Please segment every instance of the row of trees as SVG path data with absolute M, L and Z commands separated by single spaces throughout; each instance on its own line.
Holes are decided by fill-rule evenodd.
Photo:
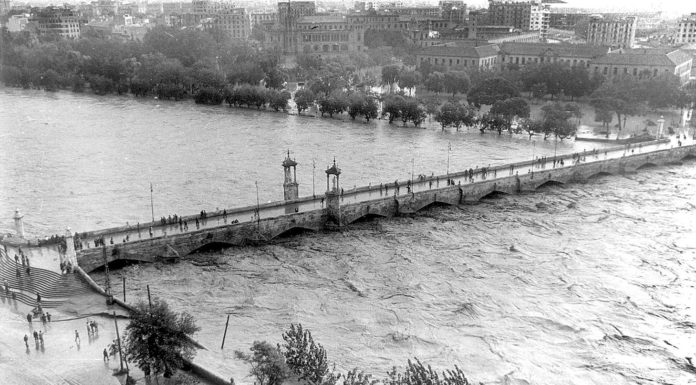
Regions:
M 247 108 L 256 107 L 257 109 L 266 108 L 270 108 L 276 111 L 287 111 L 288 107 L 288 102 L 291 96 L 289 92 L 282 90 L 270 89 L 260 86 L 245 85 L 236 86 L 227 86 L 222 89 L 218 89 L 210 87 L 203 88 L 197 91 L 194 97 L 195 102 L 199 104 L 218 105 L 224 101 L 231 106 L 239 107 L 246 106 Z

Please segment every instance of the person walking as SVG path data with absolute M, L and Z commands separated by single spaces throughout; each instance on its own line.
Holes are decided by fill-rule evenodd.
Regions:
M 25 334 L 23 339 L 24 339 L 25 344 L 26 348 L 29 348 L 28 342 L 28 338 L 27 334 Z
M 27 315 L 27 320 L 31 327 L 32 319 L 32 315 L 33 314 L 29 313 Z
M 48 322 L 50 323 L 51 321 L 51 316 L 49 312 L 46 312 L 46 317 Z
M 34 329 L 33 335 L 35 342 L 38 342 L 38 332 L 35 330 Z
M 77 330 L 75 330 L 75 341 L 79 346 L 80 342 L 80 338 L 79 334 Z
M 103 360 L 107 362 L 109 361 L 109 357 L 107 349 L 105 348 L 103 351 Z
M 40 304 L 41 302 L 41 297 L 40 293 L 37 292 L 36 299 L 37 303 Z
M 44 345 L 43 332 L 41 331 L 39 331 L 39 341 L 41 346 L 43 346 Z

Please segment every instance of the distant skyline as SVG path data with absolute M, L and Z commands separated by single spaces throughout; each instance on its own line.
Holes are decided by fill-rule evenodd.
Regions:
M 696 11 L 696 2 L 681 0 L 658 1 L 652 0 L 565 0 L 565 4 L 553 4 L 552 8 L 560 8 L 564 7 L 575 8 L 601 9 L 607 12 L 616 11 L 630 12 L 661 11 L 668 17 L 674 17 L 689 14 Z M 71 3 L 75 4 L 83 2 L 89 2 L 92 0 L 10 0 L 13 4 L 61 5 L 65 3 Z M 406 4 L 427 4 L 436 5 L 439 0 L 360 0 L 378 4 L 401 1 Z M 261 0 L 257 1 L 251 0 L 219 0 L 225 2 L 245 4 L 256 3 L 260 5 L 265 5 L 277 3 L 277 1 Z M 489 0 L 475 0 L 465 1 L 466 5 L 478 8 L 487 7 Z M 347 7 L 352 7 L 356 0 L 332 0 L 320 1 L 314 0 L 318 3 L 342 3 Z M 191 2 L 191 0 L 147 0 L 152 3 L 165 2 Z M 136 2 L 139 0 L 121 0 L 124 2 Z

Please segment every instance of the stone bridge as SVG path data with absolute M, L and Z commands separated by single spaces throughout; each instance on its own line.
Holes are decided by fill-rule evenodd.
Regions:
M 678 164 L 687 158 L 696 158 L 696 145 L 679 146 L 665 140 L 582 153 L 566 155 L 537 160 L 423 178 L 398 184 L 372 185 L 344 191 L 339 182 L 341 170 L 335 164 L 327 170 L 327 192 L 322 196 L 299 198 L 294 171 L 297 163 L 288 156 L 283 163 L 285 170 L 284 201 L 209 213 L 206 218 L 195 216 L 182 217 L 180 221 L 164 224 L 156 222 L 127 227 L 120 227 L 84 233 L 75 244 L 79 246 L 77 251 L 72 250 L 72 234 L 68 239 L 68 254 L 73 254 L 82 269 L 89 272 L 116 261 L 150 262 L 172 260 L 213 245 L 239 245 L 263 243 L 285 234 L 306 231 L 335 230 L 367 217 L 387 217 L 412 214 L 434 205 L 456 205 L 476 202 L 485 197 L 496 193 L 512 194 L 534 191 L 542 186 L 586 181 L 596 176 L 634 172 L 645 167 Z M 95 240 L 101 240 L 100 246 L 95 246 Z

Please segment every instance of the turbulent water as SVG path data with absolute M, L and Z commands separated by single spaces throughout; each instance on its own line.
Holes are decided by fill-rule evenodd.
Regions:
M 281 343 L 281 333 L 293 322 L 301 322 L 327 350 L 338 371 L 359 368 L 380 378 L 394 365 L 403 366 L 408 358 L 417 357 L 439 369 L 459 365 L 475 382 L 513 384 L 684 384 L 696 381 L 684 358 L 696 355 L 696 310 L 693 305 L 696 294 L 696 162 L 690 161 L 678 166 L 645 169 L 635 174 L 601 177 L 582 184 L 547 187 L 534 194 L 500 196 L 467 206 L 432 208 L 413 217 L 362 222 L 338 233 L 310 233 L 279 240 L 268 246 L 234 248 L 195 257 L 175 265 L 133 265 L 115 273 L 127 277 L 129 301 L 146 298 L 145 285 L 150 284 L 153 295 L 166 298 L 175 308 L 193 313 L 202 329 L 196 338 L 212 350 L 204 353 L 215 370 L 251 384 L 247 366 L 232 358 L 234 349 L 246 350 L 255 339 Z M 160 198 L 184 209 L 253 199 L 253 183 L 239 178 L 265 179 L 264 200 L 279 196 L 279 161 L 286 146 L 296 149 L 298 161 L 318 152 L 322 161 L 335 153 L 350 183 L 374 182 L 398 172 L 402 179 L 409 174 L 413 147 L 418 148 L 416 174 L 443 168 L 447 142 L 453 142 L 452 168 L 527 158 L 519 152 L 541 151 L 522 139 L 388 127 L 381 123 L 369 126 L 225 109 L 201 109 L 184 104 L 162 106 L 121 98 L 115 108 L 111 100 L 59 94 L 51 97 L 24 91 L 6 91 L 0 95 L 3 117 L 18 116 L 47 122 L 46 132 L 17 127 L 28 140 L 18 140 L 4 120 L 2 147 L 2 210 L 43 201 L 41 216 L 33 215 L 33 229 L 48 229 L 64 223 L 98 227 L 97 217 L 109 224 L 133 212 L 147 218 L 148 206 L 134 202 L 146 198 L 148 178 L 177 186 Z M 79 130 L 45 113 L 33 116 L 27 105 L 48 109 L 50 103 L 82 105 L 85 120 Z M 55 139 L 52 144 L 75 159 L 56 164 L 56 156 L 45 143 L 55 123 L 58 131 L 80 135 L 81 141 Z M 162 137 L 162 147 L 156 147 L 143 129 L 133 132 L 136 123 L 180 138 Z M 224 352 L 219 350 L 227 313 L 232 313 Z M 7 145 L 42 149 L 7 156 Z M 42 172 L 22 168 L 25 163 L 41 156 L 50 153 L 39 162 Z M 88 184 L 101 161 L 114 167 Z M 237 140 L 244 157 L 224 148 Z M 26 100 L 21 112 L 16 106 L 17 97 Z M 312 176 L 304 165 L 301 182 Z M 4 184 L 9 180 L 21 180 L 21 186 Z M 78 209 L 69 209 L 77 202 L 86 202 Z M 32 180 L 42 174 L 47 181 Z

